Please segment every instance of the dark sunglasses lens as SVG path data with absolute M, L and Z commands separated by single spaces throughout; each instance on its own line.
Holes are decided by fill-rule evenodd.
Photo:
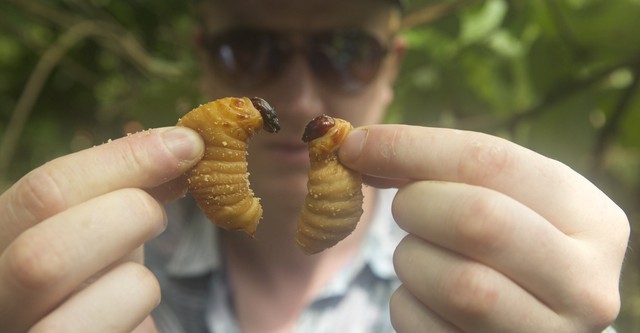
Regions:
M 230 82 L 238 86 L 248 88 L 262 83 L 271 78 L 280 68 L 283 62 L 283 51 L 278 48 L 278 39 L 276 35 L 268 32 L 249 29 L 237 29 L 228 31 L 209 40 L 207 46 L 215 70 Z
M 347 91 L 357 91 L 373 80 L 377 74 L 382 61 L 387 51 L 376 38 L 365 33 L 359 32 L 343 31 L 345 32 L 330 32 L 314 35 L 308 50 L 310 63 L 316 74 L 325 81 L 338 86 Z

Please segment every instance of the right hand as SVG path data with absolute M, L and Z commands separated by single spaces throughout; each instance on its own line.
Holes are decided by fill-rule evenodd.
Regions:
M 170 127 L 142 132 L 51 161 L 27 174 L 0 196 L 0 326 L 3 332 L 45 331 L 76 332 L 126 332 L 155 330 L 148 314 L 160 301 L 160 287 L 155 277 L 142 263 L 142 244 L 163 231 L 167 222 L 161 202 L 172 200 L 184 194 L 186 189 L 181 175 L 201 158 L 205 147 L 197 133 L 185 128 Z

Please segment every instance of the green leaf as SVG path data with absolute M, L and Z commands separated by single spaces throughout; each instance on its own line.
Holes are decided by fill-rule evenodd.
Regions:
M 463 15 L 463 21 L 460 38 L 462 43 L 467 44 L 479 41 L 486 38 L 495 30 L 500 26 L 504 19 L 508 8 L 506 2 L 503 0 L 490 0 L 485 2 L 482 6 L 466 11 Z

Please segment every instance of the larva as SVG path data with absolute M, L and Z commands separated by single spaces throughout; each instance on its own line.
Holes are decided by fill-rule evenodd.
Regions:
M 315 118 L 307 124 L 303 137 L 303 141 L 307 142 L 309 147 L 310 168 L 308 174 L 307 193 L 300 217 L 297 223 L 296 242 L 305 254 L 314 254 L 333 246 L 346 237 L 354 230 L 363 212 L 362 175 L 345 167 L 338 161 L 337 151 L 345 137 L 352 129 L 351 124 L 344 120 L 323 115 Z
M 262 128 L 272 133 L 279 131 L 279 123 L 274 110 L 267 102 L 259 98 L 237 98 L 229 97 L 210 102 L 194 109 L 180 119 L 176 125 L 192 128 L 201 135 L 205 143 L 205 152 L 203 157 L 187 174 L 188 189 L 195 199 L 198 205 L 213 223 L 226 230 L 242 230 L 252 237 L 262 216 L 262 207 L 250 187 L 247 168 L 247 152 L 248 140 Z

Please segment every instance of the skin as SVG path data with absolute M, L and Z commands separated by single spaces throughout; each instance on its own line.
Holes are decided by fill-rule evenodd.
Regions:
M 150 320 L 143 321 L 160 300 L 159 285 L 152 273 L 142 265 L 142 244 L 162 231 L 168 222 L 160 201 L 178 197 L 183 190 L 167 180 L 176 179 L 203 155 L 203 143 L 193 131 L 166 128 L 136 134 L 54 160 L 29 173 L 0 196 L 0 206 L 3 213 L 0 218 L 0 319 L 6 332 L 44 331 L 83 332 L 131 331 L 140 324 L 139 332 L 154 331 Z
M 366 212 L 356 232 L 336 247 L 309 258 L 293 248 L 293 227 L 306 190 L 306 165 L 293 158 L 306 122 L 323 113 L 347 119 L 360 128 L 349 135 L 338 154 L 345 165 L 363 173 L 371 185 L 400 187 L 391 207 L 398 224 L 410 233 L 395 250 L 394 265 L 403 284 L 391 299 L 391 318 L 397 332 L 599 332 L 616 318 L 620 304 L 618 281 L 629 235 L 628 217 L 606 195 L 569 167 L 505 140 L 479 133 L 402 125 L 377 125 L 393 96 L 392 85 L 403 49 L 401 40 L 394 40 L 394 48 L 375 81 L 359 94 L 342 94 L 316 80 L 301 57 L 296 56 L 283 74 L 268 85 L 251 91 L 237 91 L 228 83 L 217 81 L 201 51 L 204 92 L 211 98 L 233 95 L 261 96 L 276 108 L 283 130 L 277 135 L 259 134 L 250 145 L 251 182 L 257 195 L 262 197 L 265 215 L 254 242 L 236 233 L 223 233 L 223 242 L 238 318 L 244 332 L 289 332 L 299 312 L 318 290 L 354 253 L 370 218 Z M 6 332 L 39 331 L 92 332 L 152 332 L 156 329 L 147 315 L 160 300 L 158 282 L 141 263 L 141 245 L 164 229 L 167 222 L 161 203 L 181 197 L 185 189 L 180 175 L 202 157 L 203 143 L 191 130 L 171 127 L 142 132 L 51 161 L 28 174 L 0 196 L 0 322 Z M 296 30 L 357 24 L 382 38 L 391 36 L 389 7 L 364 0 L 345 1 L 337 0 L 234 0 L 214 9 L 206 5 L 206 32 L 214 32 L 233 22 L 252 22 L 269 27 Z M 368 187 L 364 209 L 370 211 L 374 195 Z
M 286 31 L 311 31 L 349 27 L 361 28 L 392 45 L 392 51 L 385 61 L 379 74 L 369 86 L 358 94 L 345 94 L 317 80 L 300 54 L 296 55 L 281 75 L 273 79 L 267 85 L 248 90 L 240 90 L 228 82 L 220 80 L 209 64 L 206 53 L 202 50 L 199 55 L 204 73 L 202 82 L 203 90 L 209 99 L 236 95 L 259 96 L 268 101 L 276 110 L 282 130 L 276 135 L 260 132 L 250 142 L 248 158 L 251 186 L 263 204 L 264 214 L 254 240 L 237 233 L 224 233 L 223 239 L 229 276 L 234 286 L 232 291 L 238 318 L 244 332 L 290 331 L 300 311 L 340 268 L 353 256 L 365 234 L 375 196 L 373 188 L 365 189 L 365 213 L 358 229 L 344 241 L 320 255 L 310 257 L 302 254 L 295 243 L 295 225 L 306 194 L 307 172 L 309 165 L 306 145 L 301 139 L 306 124 L 318 115 L 327 114 L 348 120 L 355 126 L 380 122 L 393 96 L 392 83 L 395 77 L 404 45 L 400 41 L 391 39 L 393 31 L 388 26 L 397 20 L 398 14 L 386 1 L 374 2 L 363 0 L 346 2 L 334 1 L 303 1 L 233 1 L 203 2 L 197 12 L 206 13 L 202 20 L 204 32 L 213 34 L 235 24 L 248 24 Z

